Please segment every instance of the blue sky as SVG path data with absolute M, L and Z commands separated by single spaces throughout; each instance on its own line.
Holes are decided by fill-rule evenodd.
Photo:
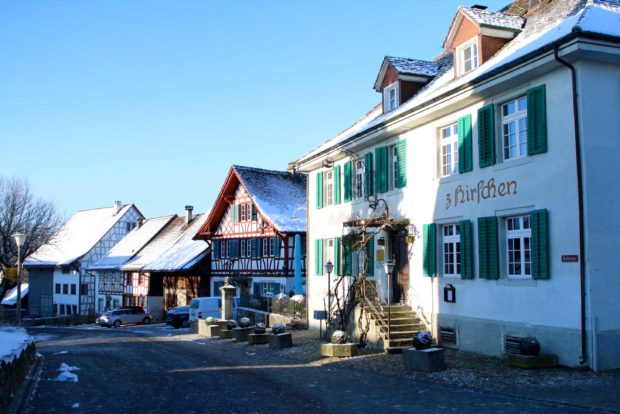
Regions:
M 437 55 L 460 1 L 395 0 L 390 2 L 348 1 L 208 1 L 0 1 L 0 136 L 1 150 L 0 175 L 26 177 L 37 195 L 54 202 L 67 217 L 77 210 L 112 205 L 114 200 L 135 203 L 147 217 L 183 212 L 185 204 L 193 204 L 197 212 L 209 210 L 232 163 L 283 171 L 290 162 L 341 131 L 374 106 L 380 98 L 372 87 L 384 55 L 431 59 Z M 505 5 L 507 0 L 482 2 L 494 11 Z

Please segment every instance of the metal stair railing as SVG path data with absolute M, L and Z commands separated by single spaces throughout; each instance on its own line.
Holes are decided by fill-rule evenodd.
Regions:
M 359 295 L 360 301 L 364 307 L 368 310 L 379 327 L 380 334 L 383 338 L 384 333 L 388 335 L 385 339 L 390 340 L 390 328 L 389 323 L 385 318 L 385 313 L 383 307 L 388 305 L 381 300 L 381 298 L 374 284 L 369 282 L 364 276 L 358 283 L 358 287 L 360 291 Z

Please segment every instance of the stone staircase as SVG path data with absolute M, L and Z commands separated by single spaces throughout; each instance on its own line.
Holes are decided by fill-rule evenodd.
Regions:
M 380 331 L 384 346 L 385 353 L 400 353 L 403 349 L 412 347 L 412 338 L 418 332 L 425 329 L 424 325 L 409 305 L 392 305 L 390 311 L 391 316 L 390 319 L 389 338 L 387 329 L 388 321 L 388 305 L 382 305 L 383 315 L 383 321 L 377 321 L 374 315 L 372 317 L 375 321 L 376 326 L 380 327 Z

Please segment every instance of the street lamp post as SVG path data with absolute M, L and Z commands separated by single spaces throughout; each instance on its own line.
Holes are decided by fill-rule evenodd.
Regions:
M 18 249 L 17 266 L 17 287 L 16 310 L 16 320 L 18 325 L 21 324 L 21 273 L 22 267 L 21 250 L 25 242 L 27 235 L 23 233 L 16 233 L 12 235 L 14 239 Z
M 334 266 L 330 259 L 326 264 L 325 268 L 328 274 L 328 295 L 327 324 L 326 329 L 330 326 L 331 322 L 331 273 L 333 272 Z
M 394 260 L 386 260 L 384 264 L 384 269 L 386 273 L 387 277 L 387 286 L 388 290 L 387 294 L 388 308 L 388 341 L 392 340 L 391 339 L 391 276 L 395 266 Z

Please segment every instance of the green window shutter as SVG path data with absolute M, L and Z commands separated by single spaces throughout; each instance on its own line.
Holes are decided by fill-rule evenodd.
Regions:
M 375 192 L 377 193 L 388 192 L 388 147 L 379 147 L 375 149 Z
M 548 216 L 546 208 L 539 210 L 531 211 L 531 226 L 532 242 L 531 246 L 532 250 L 532 277 L 535 279 L 550 279 L 549 262 L 548 229 Z
M 352 273 L 352 265 L 353 255 L 350 247 L 347 243 L 343 243 L 344 257 L 344 274 L 350 276 Z
M 318 239 L 316 240 L 315 241 L 315 274 L 318 276 L 323 275 L 323 241 L 322 239 Z
M 255 238 L 251 239 L 250 238 L 251 248 L 251 257 L 258 257 L 260 256 L 259 251 L 259 239 Z
M 279 257 L 281 252 L 281 241 L 280 237 L 277 236 L 272 239 L 274 255 L 274 257 Z
M 424 276 L 432 277 L 436 276 L 437 272 L 436 249 L 436 225 L 433 223 L 429 224 L 425 224 L 423 227 L 423 272 Z
M 467 115 L 458 119 L 458 139 L 459 173 L 465 173 L 473 170 L 472 128 L 472 124 L 471 115 Z
M 481 169 L 495 164 L 495 136 L 494 113 L 494 108 L 493 104 L 489 104 L 478 110 L 478 133 L 479 155 L 479 165 Z
M 341 266 L 341 238 L 337 236 L 334 240 L 334 273 L 339 276 L 343 274 Z
M 498 222 L 495 216 L 483 217 L 478 218 L 478 244 L 479 266 L 479 274 L 481 279 L 499 279 L 499 251 L 497 231 L 498 231 Z
M 318 172 L 316 176 L 316 205 L 317 209 L 319 209 L 323 208 L 323 172 Z
M 215 259 L 219 259 L 220 255 L 220 243 L 221 242 L 212 240 L 211 242 L 212 250 L 212 258 Z
M 239 258 L 239 240 L 231 240 L 230 243 L 230 257 L 233 258 Z
M 396 166 L 396 182 L 395 184 L 397 188 L 404 188 L 407 184 L 406 156 L 406 140 L 401 140 L 396 143 L 395 147 L 396 159 L 397 157 Z
M 536 87 L 532 88 L 527 91 L 527 119 L 528 129 L 527 133 L 528 139 L 528 156 L 547 152 L 547 128 L 546 105 L 546 89 L 544 84 Z
M 344 165 L 344 202 L 350 202 L 352 199 L 352 165 L 351 161 L 347 161 Z
M 365 155 L 364 164 L 364 196 L 367 197 L 374 195 L 372 177 L 373 179 L 373 160 L 372 153 L 370 152 Z
M 368 241 L 366 245 L 366 253 L 368 260 L 367 259 L 368 266 L 366 270 L 366 276 L 374 276 L 374 237 L 370 236 Z
M 341 167 L 342 166 L 338 165 L 334 167 L 334 172 L 333 170 L 334 178 L 334 204 L 340 204 L 341 202 Z
M 459 222 L 460 244 L 460 271 L 462 279 L 474 279 L 473 250 L 473 242 L 471 220 L 464 220 Z

